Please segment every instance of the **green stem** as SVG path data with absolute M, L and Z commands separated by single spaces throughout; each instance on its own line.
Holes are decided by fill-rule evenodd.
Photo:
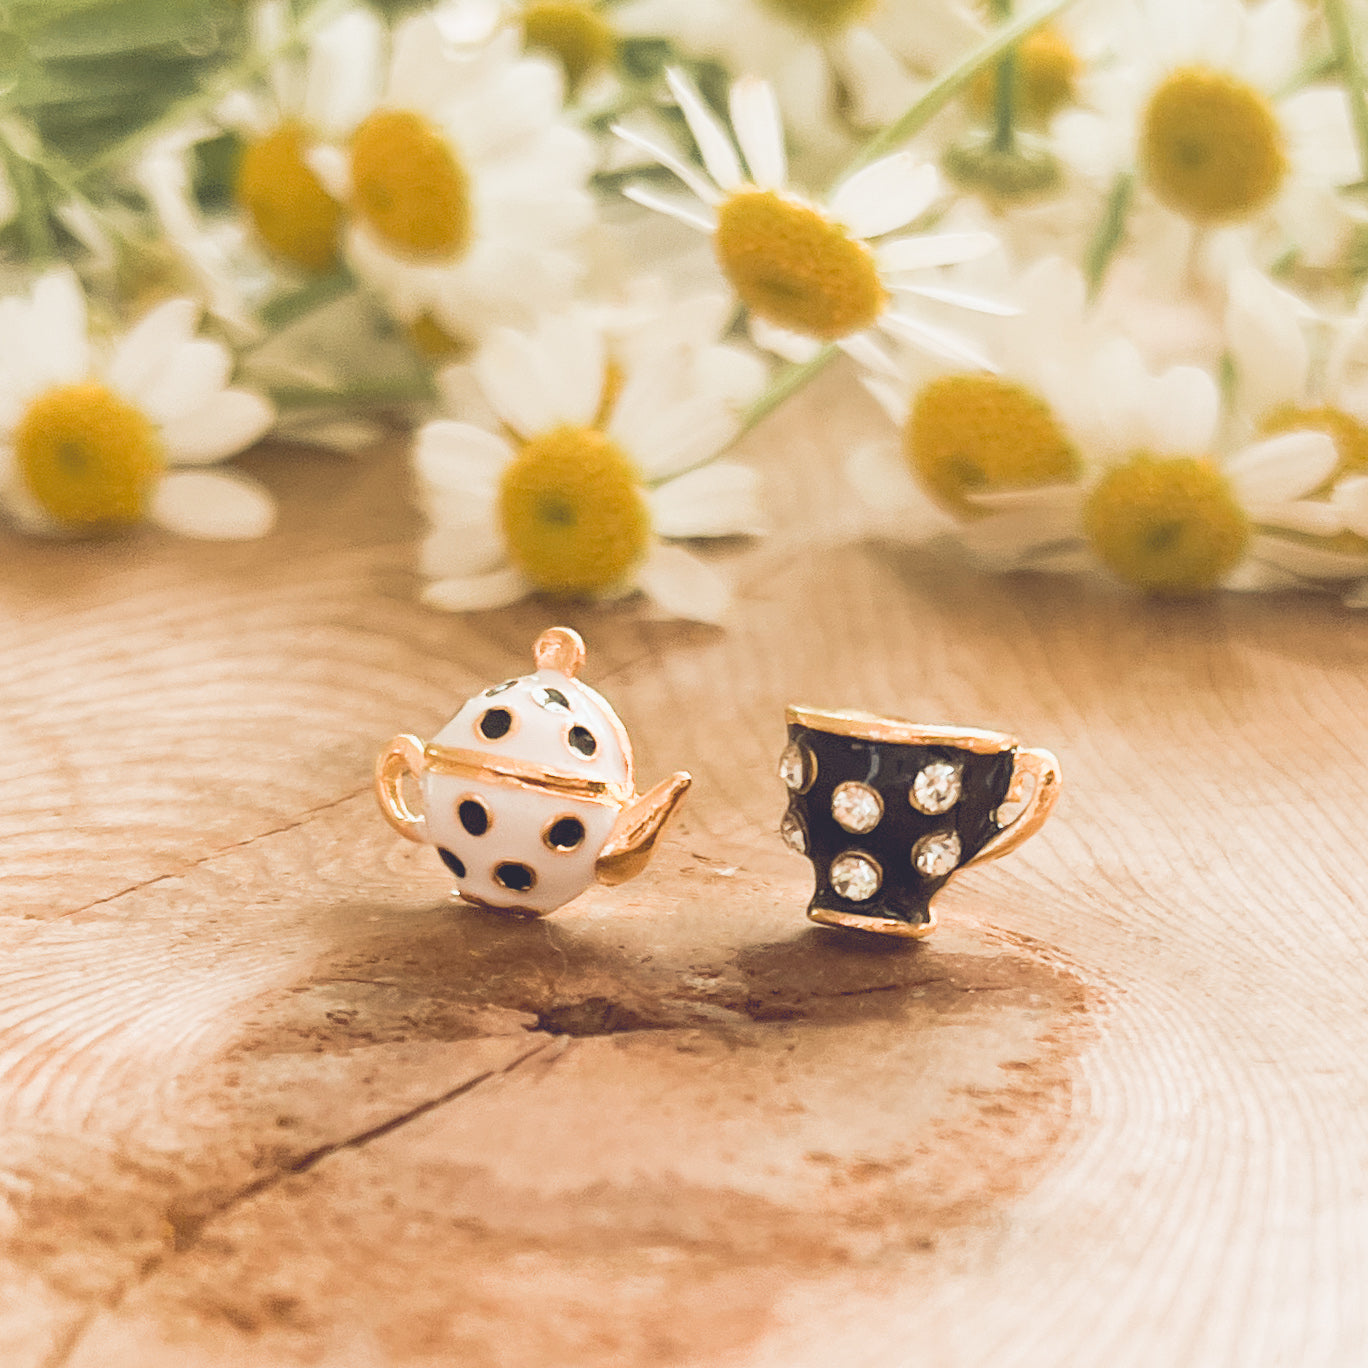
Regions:
M 1014 46 L 1000 61 L 997 68 L 995 82 L 993 149 L 1001 154 L 1012 154 L 1015 145 L 1014 126 L 1015 120 L 1018 56 Z M 1012 0 L 992 0 L 991 11 L 995 20 L 1004 21 L 1011 18 Z
M 1346 0 L 1324 0 L 1324 8 L 1338 70 L 1349 103 L 1359 150 L 1360 164 L 1360 183 L 1368 182 L 1368 102 L 1365 98 L 1364 73 L 1356 53 Z
M 55 256 L 55 242 L 45 197 L 40 194 L 38 168 L 7 141 L 0 139 L 0 153 L 19 204 L 18 220 L 25 239 L 29 264 L 43 266 Z
M 430 377 L 415 377 L 409 378 L 371 381 L 349 384 L 340 389 L 287 385 L 268 387 L 269 395 L 281 410 L 298 407 L 335 407 L 365 405 L 396 405 L 418 402 L 431 402 L 437 395 Z
M 823 370 L 840 353 L 836 343 L 828 343 L 808 361 L 791 363 L 783 369 L 762 395 L 747 409 L 739 429 L 729 446 L 736 444 L 788 398 Z
M 995 63 L 1021 40 L 1066 8 L 1073 0 L 1046 0 L 1042 4 L 999 28 L 956 66 L 936 80 L 902 116 L 866 142 L 842 175 L 842 179 L 907 142 L 929 122 L 934 115 L 965 89 L 981 71 Z
M 828 343 L 808 361 L 791 363 L 783 368 L 767 388 L 745 412 L 738 429 L 724 445 L 704 458 L 685 468 L 671 472 L 668 478 L 673 479 L 709 464 L 731 450 L 771 413 L 824 369 L 840 353 L 836 343 Z
M 1125 227 L 1134 191 L 1134 176 L 1129 172 L 1122 172 L 1116 177 L 1109 194 L 1102 218 L 1085 253 L 1085 273 L 1090 297 L 1095 297 L 1112 257 L 1124 238 Z

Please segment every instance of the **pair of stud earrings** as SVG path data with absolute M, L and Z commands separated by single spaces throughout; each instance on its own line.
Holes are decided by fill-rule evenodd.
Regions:
M 631 745 L 622 723 L 604 698 L 577 678 L 586 656 L 582 639 L 569 628 L 553 627 L 534 644 L 535 672 L 491 686 L 475 696 L 427 743 L 408 733 L 396 737 L 377 759 L 375 783 L 382 814 L 402 836 L 434 847 L 468 903 L 510 913 L 544 915 L 566 904 L 595 881 L 619 884 L 645 869 L 659 834 L 691 785 L 691 775 L 679 771 L 643 794 L 636 791 Z M 820 923 L 904 937 L 923 937 L 936 927 L 932 898 L 956 872 L 1007 853 L 1040 828 L 1059 796 L 1060 765 L 1050 751 L 1021 747 L 1013 736 L 984 730 L 921 725 L 864 713 L 792 706 L 787 709 L 788 741 L 778 768 L 790 799 L 779 828 L 784 841 L 814 865 L 815 885 L 807 916 Z M 417 785 L 422 809 L 415 813 L 404 790 L 406 777 Z

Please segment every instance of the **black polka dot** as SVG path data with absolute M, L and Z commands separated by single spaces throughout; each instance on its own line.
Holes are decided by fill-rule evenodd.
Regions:
M 506 736 L 512 728 L 513 716 L 507 708 L 490 708 L 479 718 L 478 731 L 485 739 L 496 740 Z
M 585 758 L 593 757 L 597 750 L 597 742 L 592 732 L 579 724 L 570 729 L 567 738 L 567 742 L 570 748 Z
M 579 818 L 572 816 L 564 816 L 554 821 L 547 829 L 543 837 L 544 843 L 551 849 L 564 852 L 576 849 L 585 839 L 585 827 Z
M 502 682 L 489 688 L 484 691 L 484 697 L 490 697 L 495 696 L 516 686 L 520 681 L 514 678 Z
M 482 836 L 488 831 L 490 824 L 490 815 L 484 804 L 479 800 L 467 798 L 458 804 L 458 817 L 463 828 L 470 834 L 477 837 Z
M 520 893 L 529 891 L 536 884 L 536 876 L 533 870 L 524 864 L 516 862 L 504 862 L 496 866 L 494 873 L 495 880 L 504 888 Z
M 451 851 L 442 847 L 438 847 L 437 852 L 445 865 L 458 878 L 462 879 L 466 877 L 466 868 L 463 862 Z

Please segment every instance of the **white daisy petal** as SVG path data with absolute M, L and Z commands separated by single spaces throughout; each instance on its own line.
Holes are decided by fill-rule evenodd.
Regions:
M 812 337 L 773 324 L 752 313 L 747 320 L 748 331 L 756 345 L 790 362 L 803 363 L 812 360 L 821 350 L 822 344 Z
M 715 206 L 721 202 L 722 196 L 712 183 L 680 157 L 660 144 L 637 133 L 628 127 L 614 124 L 612 130 L 617 136 L 645 153 L 670 171 L 707 205 Z
M 901 285 L 896 287 L 899 293 L 908 293 L 972 311 L 999 317 L 1013 317 L 1019 315 L 1021 311 L 1015 304 L 936 286 L 916 285 Z
M 602 403 L 605 383 L 606 354 L 603 333 L 586 311 L 580 311 L 546 319 L 536 335 L 536 371 L 524 378 L 524 383 L 541 386 L 556 422 L 583 425 L 591 421 Z
M 182 298 L 168 301 L 149 312 L 122 337 L 115 348 L 106 373 L 109 384 L 135 404 L 177 349 L 192 338 L 202 310 L 196 300 Z
M 192 410 L 162 425 L 161 432 L 169 463 L 178 466 L 211 464 L 247 449 L 267 433 L 274 419 L 274 408 L 267 399 L 250 391 L 227 389 L 218 392 Z
M 422 590 L 421 597 L 429 606 L 451 612 L 475 612 L 505 607 L 526 597 L 532 590 L 530 583 L 513 567 L 505 567 L 485 574 L 449 578 L 430 583 Z
M 689 226 L 709 234 L 713 233 L 717 226 L 716 217 L 695 203 L 656 190 L 643 184 L 636 183 L 625 186 L 622 192 L 625 197 L 645 207 L 665 214 Z
M 32 290 L 32 303 L 22 344 L 27 354 L 27 370 L 37 374 L 44 383 L 76 382 L 86 378 L 90 367 L 85 296 L 74 274 L 62 268 L 38 279 Z
M 720 623 L 730 606 L 731 592 L 729 585 L 718 573 L 682 548 L 675 546 L 657 545 L 636 573 L 637 585 L 666 612 L 676 617 L 713 624 Z
M 922 215 L 941 192 L 941 177 L 934 165 L 919 161 L 911 152 L 902 152 L 879 160 L 857 172 L 836 189 L 829 206 L 833 217 L 847 226 L 857 237 L 872 238 L 905 226 Z
M 1149 411 L 1151 435 L 1159 451 L 1189 454 L 1208 449 L 1213 441 L 1220 413 L 1220 396 L 1214 381 L 1206 371 L 1190 366 L 1178 366 L 1158 377 L 1153 383 L 1153 398 Z
M 767 524 L 759 504 L 760 478 L 752 468 L 732 462 L 718 461 L 682 475 L 662 485 L 648 496 L 653 526 L 660 536 L 676 538 L 720 537 L 757 535 L 765 531 Z
M 340 136 L 354 127 L 374 105 L 379 94 L 380 58 L 385 31 L 379 17 L 364 9 L 354 9 L 322 27 L 312 36 L 301 110 L 309 126 L 330 137 Z
M 1311 544 L 1274 535 L 1261 535 L 1254 538 L 1250 552 L 1253 557 L 1306 579 L 1351 580 L 1362 578 L 1368 569 L 1368 557 L 1348 555 Z
M 919 235 L 896 239 L 876 245 L 875 254 L 883 270 L 889 274 L 973 261 L 988 255 L 999 247 L 999 238 L 988 232 L 963 232 Z
M 732 84 L 730 95 L 730 112 L 732 124 L 753 181 L 760 189 L 779 189 L 787 179 L 787 166 L 780 113 L 772 87 L 755 76 L 742 76 Z
M 739 187 L 744 180 L 738 156 L 728 136 L 684 73 L 675 67 L 666 71 L 668 85 L 683 113 L 708 172 L 721 190 L 729 192 Z
M 1224 326 L 1226 339 L 1233 359 L 1241 402 L 1255 412 L 1267 412 L 1281 404 L 1298 402 L 1302 398 L 1310 363 L 1309 350 L 1301 324 L 1306 311 L 1300 300 L 1274 284 L 1264 273 L 1249 268 L 1232 272 Z
M 501 474 L 513 457 L 513 450 L 503 437 L 466 423 L 449 420 L 436 420 L 421 427 L 414 443 L 413 457 L 418 477 L 438 490 L 449 492 L 458 496 L 491 499 Z
M 1332 537 L 1346 529 L 1342 511 L 1331 503 L 1317 500 L 1294 500 L 1264 509 L 1251 507 L 1250 512 L 1263 525 L 1298 532 L 1317 537 Z
M 1359 535 L 1368 537 L 1368 476 L 1354 476 L 1340 481 L 1333 492 L 1332 501 L 1337 510 L 1344 526 Z
M 912 544 L 919 544 L 957 530 L 957 520 L 932 502 L 912 475 L 894 444 L 873 442 L 859 445 L 846 463 L 846 477 L 867 511 L 869 526 L 882 534 Z
M 187 416 L 225 387 L 233 361 L 227 349 L 219 343 L 205 339 L 194 339 L 175 348 L 159 371 L 148 379 L 135 398 L 136 404 L 157 421 L 168 422 Z
M 853 335 L 842 340 L 843 350 L 862 367 L 871 372 L 896 379 L 901 379 L 902 370 L 892 356 L 867 333 Z
M 1281 434 L 1248 446 L 1227 463 L 1227 476 L 1241 501 L 1255 507 L 1265 507 L 1303 497 L 1329 477 L 1338 462 L 1334 441 L 1324 433 L 1304 431 Z
M 427 578 L 433 580 L 459 579 L 486 574 L 499 567 L 505 558 L 504 540 L 490 510 L 485 508 L 481 517 L 467 516 L 462 520 L 441 518 L 440 523 L 424 539 L 420 549 L 419 570 Z M 430 513 L 442 514 L 451 511 L 472 514 L 476 511 L 467 507 L 457 510 L 431 509 Z
M 981 370 L 996 372 L 998 368 L 991 358 L 960 335 L 895 310 L 885 313 L 879 320 L 880 326 L 920 348 L 949 360 L 967 364 Z
M 473 362 L 473 369 L 482 389 L 505 423 L 523 439 L 554 427 L 559 420 L 555 395 L 538 383 L 540 368 L 536 339 L 508 328 L 500 328 L 489 337 Z
M 873 397 L 885 414 L 895 426 L 900 429 L 906 421 L 909 407 L 909 398 L 905 385 L 896 384 L 886 377 L 866 374 L 861 376 L 861 382 L 869 394 Z
M 257 483 L 239 475 L 194 470 L 168 472 L 158 483 L 150 502 L 149 513 L 151 520 L 179 535 L 210 540 L 247 540 L 261 537 L 271 530 L 275 520 L 275 505 L 269 493 Z
M 305 151 L 304 158 L 307 165 L 332 197 L 344 201 L 350 197 L 352 188 L 351 179 L 350 158 L 340 146 L 319 145 Z

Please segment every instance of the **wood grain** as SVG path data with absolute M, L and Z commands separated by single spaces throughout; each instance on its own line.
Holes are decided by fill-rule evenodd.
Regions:
M 252 458 L 282 499 L 281 529 L 260 545 L 219 549 L 143 536 L 112 546 L 5 543 L 0 746 L 0 1363 L 17 1368 L 441 1365 L 806 1365 L 1359 1364 L 1368 1335 L 1368 1042 L 1362 756 L 1368 755 L 1368 627 L 1331 603 L 1305 599 L 1145 605 L 1095 583 L 982 577 L 945 555 L 850 540 L 837 471 L 841 452 L 878 429 L 874 412 L 834 375 L 753 438 L 780 530 L 740 556 L 741 600 L 728 633 L 656 621 L 638 607 L 526 606 L 455 620 L 414 604 L 413 535 L 398 443 L 357 462 L 295 452 Z M 696 788 L 648 874 L 537 923 L 511 922 L 451 903 L 441 865 L 379 822 L 367 786 L 372 754 L 397 729 L 430 734 L 475 687 L 525 667 L 530 641 L 554 618 L 578 627 L 591 646 L 586 678 L 610 695 L 632 730 L 644 782 L 687 766 Z M 923 945 L 870 944 L 805 924 L 806 870 L 773 836 L 782 801 L 773 770 L 791 700 L 1005 728 L 1062 756 L 1066 796 L 1044 832 L 1007 861 L 967 874 L 945 894 L 942 931 Z

